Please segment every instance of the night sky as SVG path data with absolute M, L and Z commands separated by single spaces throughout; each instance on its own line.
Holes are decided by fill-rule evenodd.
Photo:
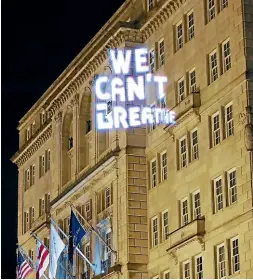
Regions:
M 74 58 L 124 1 L 120 0 L 109 1 L 95 0 L 50 0 L 38 1 L 2 0 L 2 108 L 2 132 L 1 136 L 2 146 L 2 230 L 1 251 L 2 262 L 1 267 L 2 273 L 1 278 L 15 278 L 17 231 L 16 233 L 17 221 L 17 168 L 10 160 L 11 156 L 18 150 L 18 133 L 16 129 L 18 122 Z

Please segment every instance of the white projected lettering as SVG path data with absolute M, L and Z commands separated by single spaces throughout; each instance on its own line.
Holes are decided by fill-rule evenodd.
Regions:
M 96 123 L 97 130 L 110 129 L 115 129 L 133 127 L 137 127 L 148 124 L 156 123 L 171 124 L 175 123 L 175 113 L 165 108 L 152 108 L 148 106 L 143 106 L 143 102 L 146 98 L 146 88 L 148 84 L 154 84 L 156 88 L 157 99 L 161 99 L 165 97 L 165 86 L 168 81 L 167 77 L 154 75 L 148 72 L 149 70 L 147 58 L 148 52 L 144 47 L 132 50 L 124 50 L 116 49 L 108 51 L 114 75 L 110 79 L 106 76 L 100 76 L 95 80 L 94 89 L 95 91 L 97 104 L 95 105 Z M 108 106 L 111 103 L 115 103 L 109 113 Z

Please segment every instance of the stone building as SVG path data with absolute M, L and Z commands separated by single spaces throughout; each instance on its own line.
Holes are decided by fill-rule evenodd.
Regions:
M 252 70 L 253 0 L 127 0 L 21 120 L 18 128 L 20 143 L 19 151 L 13 156 L 12 161 L 17 164 L 19 172 L 18 215 L 18 241 L 35 260 L 35 241 L 30 235 L 30 229 L 48 244 L 50 215 L 68 232 L 70 208 L 66 202 L 71 201 L 94 227 L 106 217 L 110 217 L 110 224 L 106 232 L 106 241 L 117 253 L 106 252 L 103 261 L 110 260 L 110 268 L 95 278 L 253 278 L 252 166 Z M 166 91 L 166 99 L 158 101 L 154 92 L 150 92 L 147 102 L 149 106 L 165 106 L 176 113 L 176 125 L 149 125 L 145 128 L 133 128 L 126 130 L 98 132 L 95 128 L 92 87 L 94 80 L 99 73 L 112 74 L 108 57 L 108 48 L 138 47 L 145 45 L 149 50 L 150 72 L 167 76 L 169 81 Z M 94 262 L 95 241 L 92 235 L 89 240 L 84 240 L 83 249 L 87 256 Z M 90 272 L 81 259 L 77 259 L 77 277 L 82 278 Z

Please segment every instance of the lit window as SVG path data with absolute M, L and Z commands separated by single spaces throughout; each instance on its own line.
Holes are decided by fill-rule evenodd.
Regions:
M 186 137 L 183 137 L 183 138 L 179 140 L 179 144 L 180 144 L 179 148 L 180 154 L 180 168 L 183 168 L 187 166 L 187 154 L 186 141 Z
M 182 22 L 181 22 L 177 24 L 176 29 L 176 44 L 177 50 L 181 49 L 183 46 L 183 27 Z
M 167 179 L 167 153 L 165 152 L 161 154 L 161 168 L 162 166 L 161 170 L 162 174 L 161 175 L 162 181 L 163 181 Z
M 179 80 L 178 83 L 178 101 L 180 102 L 185 99 L 186 95 L 185 97 L 186 93 L 185 95 L 185 83 L 184 78 L 183 78 Z
M 186 262 L 184 262 L 183 265 L 183 279 L 188 279 L 192 278 L 190 276 L 190 262 L 188 261 Z
M 154 247 L 158 245 L 158 222 L 157 217 L 153 217 L 155 218 L 152 218 L 152 247 Z
M 156 177 L 157 179 L 156 174 L 156 160 L 152 160 L 154 161 L 151 161 L 151 184 L 152 188 L 156 187 L 157 182 Z
M 154 6 L 154 0 L 147 0 L 148 6 L 148 10 L 151 10 Z
M 166 209 L 166 211 L 162 213 L 162 223 L 163 231 L 162 233 L 163 237 L 163 241 L 168 239 L 169 229 L 168 216 L 168 212 Z
M 193 196 L 193 204 L 194 214 L 194 218 L 196 219 L 201 217 L 201 213 L 200 198 L 200 191 L 198 191 L 194 193 Z
M 28 141 L 30 139 L 31 135 L 30 131 L 30 127 L 26 129 L 26 140 Z
M 154 73 L 155 67 L 155 53 L 154 49 L 153 49 L 149 51 L 149 58 L 150 72 L 153 73 Z
M 223 196 L 222 181 L 222 177 L 221 177 L 214 179 L 214 188 L 215 202 L 214 200 L 215 204 L 215 212 L 216 212 L 223 209 Z
M 165 50 L 164 43 L 164 39 L 163 39 L 158 43 L 159 53 L 159 62 L 160 66 L 164 65 L 165 63 Z
M 190 39 L 194 38 L 194 31 L 195 33 L 194 26 L 194 13 L 192 12 L 190 12 L 187 17 L 188 31 L 188 40 L 192 40 Z
M 222 244 L 217 247 L 217 267 L 218 275 L 217 275 L 219 279 L 227 277 L 226 276 L 226 272 L 225 255 L 225 248 L 224 244 Z
M 31 178 L 31 185 L 34 185 L 35 181 L 35 165 L 32 165 L 31 170 L 32 171 Z
M 188 209 L 188 199 L 186 198 L 182 200 L 181 201 L 181 225 L 183 226 L 187 224 L 188 224 L 189 220 Z
M 192 159 L 193 160 L 195 160 L 199 158 L 199 154 L 198 139 L 198 131 L 196 128 L 193 132 L 192 130 L 191 137 L 191 147 L 192 145 L 191 149 L 192 155 L 191 153 Z
M 221 132 L 220 131 L 220 121 L 219 112 L 218 112 L 212 116 L 212 146 L 215 146 L 219 144 L 221 140 L 220 137 Z
M 215 0 L 207 0 L 208 2 L 208 21 L 210 21 L 215 18 Z
M 170 271 L 168 270 L 169 271 L 165 271 L 163 274 L 164 278 L 163 276 L 163 279 L 170 279 Z
M 218 79 L 218 67 L 217 56 L 217 52 L 216 50 L 209 55 L 209 60 L 210 76 L 210 83 L 211 83 Z
M 230 40 L 225 41 L 222 45 L 222 50 L 223 62 L 223 66 L 224 72 L 228 71 L 231 67 L 231 59 L 230 44 Z
M 227 7 L 228 7 L 228 0 L 221 0 L 221 9 L 223 9 Z
M 229 199 L 229 203 L 230 205 L 236 202 L 237 200 L 237 193 L 236 176 L 236 170 L 233 169 L 233 170 L 228 171 L 228 185 Z
M 226 131 L 226 137 L 228 137 L 234 134 L 234 129 L 233 112 L 233 108 L 232 104 L 230 104 L 225 107 L 225 115 Z
M 240 266 L 239 249 L 239 241 L 237 237 L 231 240 L 231 260 L 232 274 L 233 274 L 240 271 Z
M 107 207 L 111 206 L 111 188 L 107 188 L 105 191 L 105 208 L 109 208 Z
M 192 93 L 196 92 L 197 88 L 196 81 L 196 71 L 197 70 L 193 69 L 189 72 L 189 87 L 190 93 Z
M 196 273 L 195 278 L 198 279 L 203 279 L 203 260 L 202 256 L 197 256 L 195 259 L 195 269 Z

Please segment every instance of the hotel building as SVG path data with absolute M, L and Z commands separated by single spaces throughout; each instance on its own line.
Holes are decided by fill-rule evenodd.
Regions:
M 231 278 L 253 278 L 253 230 L 252 209 L 253 131 L 252 127 L 253 95 L 253 0 L 126 0 L 123 4 L 20 121 L 18 128 L 19 134 L 19 150 L 11 159 L 18 167 L 18 235 L 19 243 L 35 261 L 36 244 L 29 231 L 34 231 L 48 246 L 50 217 L 57 221 L 64 231 L 68 233 L 70 210 L 69 201 L 78 208 L 87 221 L 95 227 L 102 220 L 110 216 L 110 222 L 105 232 L 105 240 L 117 253 L 112 253 L 105 249 L 101 262 L 107 262 L 109 269 L 96 276 L 81 259 L 76 258 L 76 274 L 77 278 Z M 149 50 L 148 58 L 151 72 L 169 77 L 166 89 L 166 98 L 158 101 L 155 92 L 151 90 L 146 105 L 166 107 L 176 113 L 176 125 L 149 125 L 144 128 L 131 128 L 124 130 L 100 132 L 96 130 L 93 106 L 95 102 L 92 87 L 98 74 L 111 75 L 112 71 L 108 58 L 108 48 L 132 48 L 144 46 Z M 82 250 L 93 263 L 95 256 L 95 237 L 83 240 Z M 108 101 L 108 115 L 111 111 L 111 103 Z

